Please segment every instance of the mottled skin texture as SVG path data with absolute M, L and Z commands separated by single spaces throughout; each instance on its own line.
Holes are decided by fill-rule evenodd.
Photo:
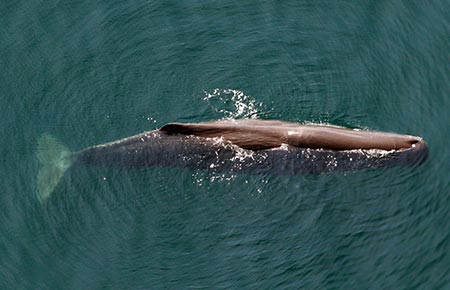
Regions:
M 315 125 L 305 125 L 279 121 L 247 120 L 228 120 L 191 124 L 173 123 L 165 125 L 161 129 L 147 132 L 117 141 L 88 148 L 75 154 L 74 159 L 77 163 L 129 167 L 139 167 L 162 166 L 200 168 L 237 172 L 241 171 L 285 173 L 289 174 L 355 170 L 365 168 L 398 165 L 408 165 L 417 164 L 426 159 L 428 150 L 424 141 L 418 137 L 390 133 L 353 130 L 335 126 Z

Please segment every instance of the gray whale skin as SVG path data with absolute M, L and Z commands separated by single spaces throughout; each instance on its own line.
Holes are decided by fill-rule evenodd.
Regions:
M 227 120 L 197 123 L 170 123 L 157 130 L 147 132 L 109 143 L 91 147 L 72 154 L 61 145 L 60 153 L 55 154 L 56 150 L 51 150 L 52 154 L 44 154 L 54 139 L 48 137 L 41 140 L 38 157 L 43 166 L 38 176 L 38 196 L 40 200 L 45 200 L 57 185 L 65 170 L 71 166 L 92 164 L 128 168 L 160 166 L 211 169 L 218 171 L 287 174 L 313 174 L 336 171 L 349 171 L 367 168 L 402 165 L 419 165 L 428 157 L 428 147 L 421 137 L 384 132 L 355 130 L 330 125 L 302 124 L 270 120 L 246 119 L 242 120 Z

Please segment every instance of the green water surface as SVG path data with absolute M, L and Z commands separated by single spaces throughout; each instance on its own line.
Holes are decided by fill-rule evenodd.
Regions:
M 0 177 L 0 289 L 445 289 L 450 289 L 450 58 L 450 1 L 192 1 L 29 1 L 3 1 L 0 5 Z M 42 205 L 35 194 L 39 168 L 37 153 L 38 139 L 48 133 L 74 151 L 151 130 L 173 121 L 194 122 L 226 118 L 253 117 L 301 122 L 322 122 L 363 129 L 379 130 L 423 136 L 430 148 L 430 158 L 418 168 L 392 168 L 313 176 L 253 176 L 170 168 L 119 170 L 111 168 L 75 167 L 66 172 L 50 198 Z

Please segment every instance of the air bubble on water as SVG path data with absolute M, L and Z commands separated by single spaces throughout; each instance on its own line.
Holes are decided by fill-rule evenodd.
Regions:
M 155 123 L 158 121 L 152 117 L 148 117 L 150 116 L 146 117 L 147 121 L 149 121 Z

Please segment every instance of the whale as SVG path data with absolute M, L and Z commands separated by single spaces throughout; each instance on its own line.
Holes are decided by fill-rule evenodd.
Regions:
M 246 172 L 254 174 L 283 174 L 287 175 L 306 174 L 318 174 L 337 171 L 353 171 L 368 168 L 399 166 L 414 166 L 422 164 L 428 157 L 428 146 L 421 137 L 387 132 L 353 129 L 327 124 L 304 124 L 275 120 L 247 119 L 223 120 L 195 123 L 169 123 L 157 129 L 108 143 L 92 146 L 73 153 L 55 138 L 45 133 L 38 142 L 38 159 L 41 164 L 37 179 L 37 189 L 39 201 L 45 201 L 54 190 L 67 169 L 73 166 L 103 166 L 123 168 L 168 167 L 191 168 L 235 173 Z

